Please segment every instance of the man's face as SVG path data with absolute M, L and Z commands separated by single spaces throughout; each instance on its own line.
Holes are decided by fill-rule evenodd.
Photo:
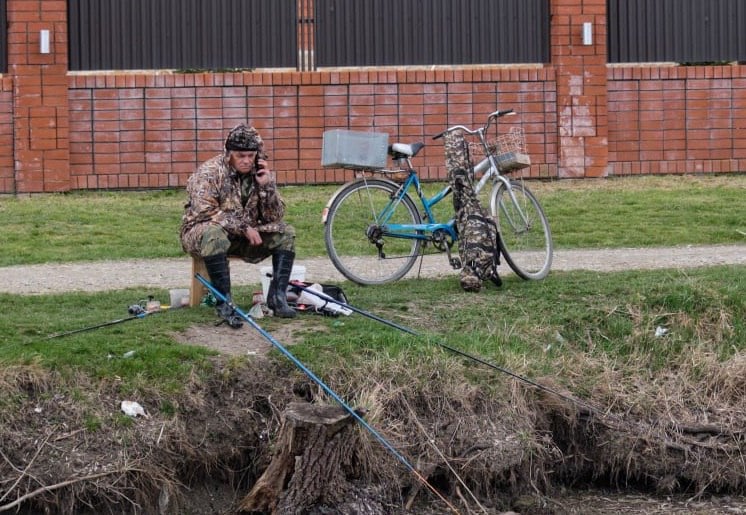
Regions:
M 232 167 L 240 173 L 245 174 L 251 172 L 254 167 L 254 163 L 257 155 L 257 151 L 238 151 L 232 150 L 230 153 L 229 162 Z

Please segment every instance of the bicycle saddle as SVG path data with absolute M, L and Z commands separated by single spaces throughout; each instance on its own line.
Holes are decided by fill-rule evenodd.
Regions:
M 415 156 L 425 145 L 421 142 L 411 144 L 399 143 L 393 143 L 389 148 L 389 154 L 395 159 L 401 159 Z

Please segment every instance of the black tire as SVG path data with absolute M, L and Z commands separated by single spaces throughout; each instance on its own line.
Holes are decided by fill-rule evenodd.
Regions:
M 385 180 L 372 179 L 353 182 L 341 190 L 330 206 L 325 225 L 325 243 L 328 255 L 337 270 L 350 280 L 360 285 L 377 285 L 395 281 L 403 277 L 414 265 L 420 253 L 422 243 L 421 239 L 394 237 L 386 233 L 385 226 L 380 225 L 377 218 L 386 206 L 390 204 L 399 188 L 397 184 Z M 393 211 L 385 223 L 419 224 L 422 220 L 410 195 L 405 195 L 400 201 L 392 205 Z M 371 238 L 382 245 L 383 257 Z
M 529 223 L 525 224 L 504 183 L 498 181 L 492 192 L 490 202 L 490 211 L 496 219 L 500 235 L 500 246 L 503 257 L 513 271 L 521 278 L 527 280 L 539 280 L 545 278 L 550 270 L 553 257 L 553 243 L 548 220 L 539 202 L 527 187 L 520 180 L 511 180 L 510 184 L 518 204 Z

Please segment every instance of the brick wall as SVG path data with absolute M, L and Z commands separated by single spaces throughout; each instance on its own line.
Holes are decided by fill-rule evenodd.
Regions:
M 609 175 L 624 175 L 668 173 L 721 173 L 746 171 L 746 66 L 648 67 L 616 67 L 609 71 Z
M 392 140 L 423 141 L 428 145 L 418 162 L 424 178 L 444 178 L 442 146 L 429 138 L 451 124 L 477 125 L 494 109 L 513 107 L 520 115 L 506 120 L 524 127 L 533 163 L 528 172 L 531 177 L 562 178 L 636 174 L 738 172 L 746 169 L 746 66 L 680 67 L 653 66 L 607 67 L 605 0 L 551 0 L 551 62 L 542 66 L 464 67 L 449 69 L 371 70 L 200 74 L 122 73 L 68 74 L 67 67 L 66 0 L 9 0 L 9 72 L 0 81 L 0 142 L 7 151 L 0 155 L 0 193 L 50 192 L 83 189 L 155 188 L 182 187 L 198 163 L 220 151 L 225 132 L 238 122 L 248 121 L 261 129 L 280 183 L 344 182 L 350 172 L 320 168 L 322 133 L 331 128 L 347 128 L 388 132 Z M 40 29 L 51 30 L 53 43 L 52 54 L 39 54 Z M 582 23 L 592 23 L 594 39 L 591 45 L 582 44 Z
M 15 189 L 2 191 L 31 192 L 66 191 L 70 189 L 69 159 L 67 59 L 67 0 L 7 0 L 8 30 L 8 62 L 9 74 L 13 81 L 12 109 L 0 123 L 10 120 L 13 127 L 12 153 L 14 157 L 12 175 L 11 186 Z M 50 34 L 50 54 L 40 53 L 40 30 L 48 30 Z M 0 177 L 5 177 L 9 172 L 4 168 L 0 173 Z
M 72 77 L 70 81 L 70 170 L 72 189 L 182 187 L 197 163 L 220 152 L 226 132 L 233 125 L 248 120 L 260 129 L 281 183 L 340 182 L 351 176 L 346 171 L 320 168 L 323 130 L 342 128 L 388 132 L 392 140 L 412 142 L 422 140 L 429 143 L 420 161 L 424 178 L 444 177 L 442 144 L 430 138 L 451 124 L 476 125 L 498 107 L 514 107 L 521 115 L 511 120 L 523 125 L 536 160 L 531 175 L 547 177 L 556 176 L 553 101 L 554 85 L 549 68 L 526 70 L 477 70 L 402 72 L 355 72 L 196 74 L 144 74 Z
M 15 192 L 15 183 L 14 160 L 13 150 L 14 146 L 13 139 L 13 82 L 9 77 L 0 78 L 0 149 L 4 149 L 0 154 L 0 193 L 11 192 Z
M 606 0 L 555 0 L 551 2 L 552 29 L 551 40 L 552 64 L 557 68 L 558 168 L 562 177 L 598 177 L 606 174 L 608 161 L 608 141 L 606 43 Z M 584 23 L 590 23 L 592 31 L 592 42 L 588 44 L 582 41 L 582 28 Z

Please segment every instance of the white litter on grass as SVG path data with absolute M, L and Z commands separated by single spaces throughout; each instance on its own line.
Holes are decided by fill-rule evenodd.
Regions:
M 251 318 L 258 319 L 263 318 L 264 314 L 262 308 L 261 303 L 255 303 L 249 311 L 248 314 Z
M 669 332 L 667 328 L 660 326 L 658 326 L 655 331 L 655 337 L 659 338 L 665 336 Z
M 124 358 L 129 358 L 134 356 L 135 355 L 135 351 L 133 350 L 126 352 L 121 356 Z
M 127 400 L 121 402 L 121 410 L 127 415 L 133 417 L 141 416 L 149 418 L 143 407 L 139 403 L 132 401 L 125 401 Z

